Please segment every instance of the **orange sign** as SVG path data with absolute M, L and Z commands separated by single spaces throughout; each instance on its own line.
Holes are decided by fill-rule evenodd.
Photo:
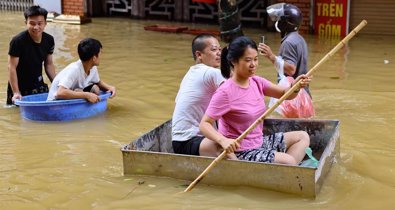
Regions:
M 349 12 L 350 0 L 316 0 L 314 4 L 314 28 L 315 34 L 324 37 L 339 37 L 348 35 L 349 19 Z

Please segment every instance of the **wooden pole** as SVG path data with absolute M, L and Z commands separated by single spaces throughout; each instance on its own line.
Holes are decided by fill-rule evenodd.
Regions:
M 264 119 L 272 112 L 287 98 L 300 86 L 301 80 L 299 80 L 271 107 L 265 111 L 263 115 L 256 120 L 250 127 L 239 136 L 235 141 L 239 142 L 250 132 L 258 125 L 263 122 Z M 311 76 L 315 70 L 336 53 L 340 49 L 345 46 L 350 39 L 356 34 L 368 23 L 364 20 L 355 28 L 342 40 L 313 67 L 309 71 L 306 75 Z M 183 191 L 188 192 L 192 190 L 194 187 L 196 185 L 209 173 L 212 168 L 226 156 L 226 151 L 224 150 L 196 179 Z

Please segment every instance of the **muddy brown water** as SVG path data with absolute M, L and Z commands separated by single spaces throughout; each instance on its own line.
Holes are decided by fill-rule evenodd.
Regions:
M 77 59 L 76 47 L 79 40 L 86 37 L 98 38 L 104 45 L 99 71 L 102 80 L 117 87 L 117 97 L 109 101 L 108 108 L 105 114 L 87 119 L 63 123 L 42 123 L 29 121 L 21 118 L 18 108 L 0 107 L 0 209 L 296 209 L 393 209 L 395 204 L 395 152 L 393 131 L 395 122 L 395 86 L 393 80 L 395 76 L 395 41 L 393 37 L 360 35 L 351 40 L 349 44 L 316 71 L 311 87 L 318 119 L 339 119 L 341 123 L 341 154 L 325 181 L 322 189 L 315 200 L 255 188 L 198 185 L 190 194 L 176 194 L 185 188 L 187 181 L 147 176 L 123 176 L 121 145 L 126 144 L 171 117 L 175 98 L 180 81 L 193 61 L 190 50 L 191 35 L 162 33 L 143 30 L 143 26 L 158 22 L 113 18 L 95 18 L 92 23 L 83 26 L 49 23 L 45 31 L 55 36 L 56 48 L 53 54 L 57 72 Z M 5 104 L 6 97 L 8 44 L 12 36 L 24 29 L 23 15 L 14 13 L 1 13 L 0 50 L 2 54 L 0 61 L 3 71 L 0 75 L 0 103 Z M 310 68 L 323 57 L 340 40 L 336 39 L 323 39 L 305 34 L 310 53 L 309 64 Z M 259 29 L 246 29 L 245 34 L 257 40 L 263 33 L 269 46 L 277 53 L 279 45 L 279 34 L 266 32 Z M 276 76 L 274 68 L 267 60 L 260 58 L 259 74 L 275 82 Z M 190 27 L 205 28 L 215 28 L 215 26 L 183 24 Z

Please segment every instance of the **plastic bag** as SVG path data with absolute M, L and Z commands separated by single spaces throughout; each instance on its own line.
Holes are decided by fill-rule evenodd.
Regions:
M 300 163 L 300 166 L 307 167 L 317 168 L 319 163 L 319 161 L 314 157 L 312 153 L 312 149 L 309 147 L 308 146 L 305 150 L 305 152 L 308 157 L 309 158 L 305 160 Z
M 306 90 L 302 88 L 294 99 L 290 100 L 285 100 L 274 110 L 277 112 L 283 116 L 283 117 L 290 118 L 309 118 L 314 116 L 315 115 L 315 111 L 313 105 L 312 100 Z M 280 80 L 279 85 L 285 87 L 290 87 L 292 83 L 295 80 L 291 77 L 287 77 L 283 75 L 282 75 Z M 269 103 L 269 107 L 271 107 L 276 103 L 278 99 L 276 98 L 271 98 Z

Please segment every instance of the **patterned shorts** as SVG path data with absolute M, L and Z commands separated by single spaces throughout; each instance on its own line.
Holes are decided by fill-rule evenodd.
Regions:
M 274 162 L 275 152 L 285 152 L 286 150 L 286 146 L 284 140 L 284 135 L 283 131 L 278 133 L 272 134 L 271 135 L 263 136 L 263 142 L 261 146 L 261 147 L 255 149 L 251 149 L 235 153 L 238 159 L 242 160 L 258 162 L 263 162 L 270 163 Z

